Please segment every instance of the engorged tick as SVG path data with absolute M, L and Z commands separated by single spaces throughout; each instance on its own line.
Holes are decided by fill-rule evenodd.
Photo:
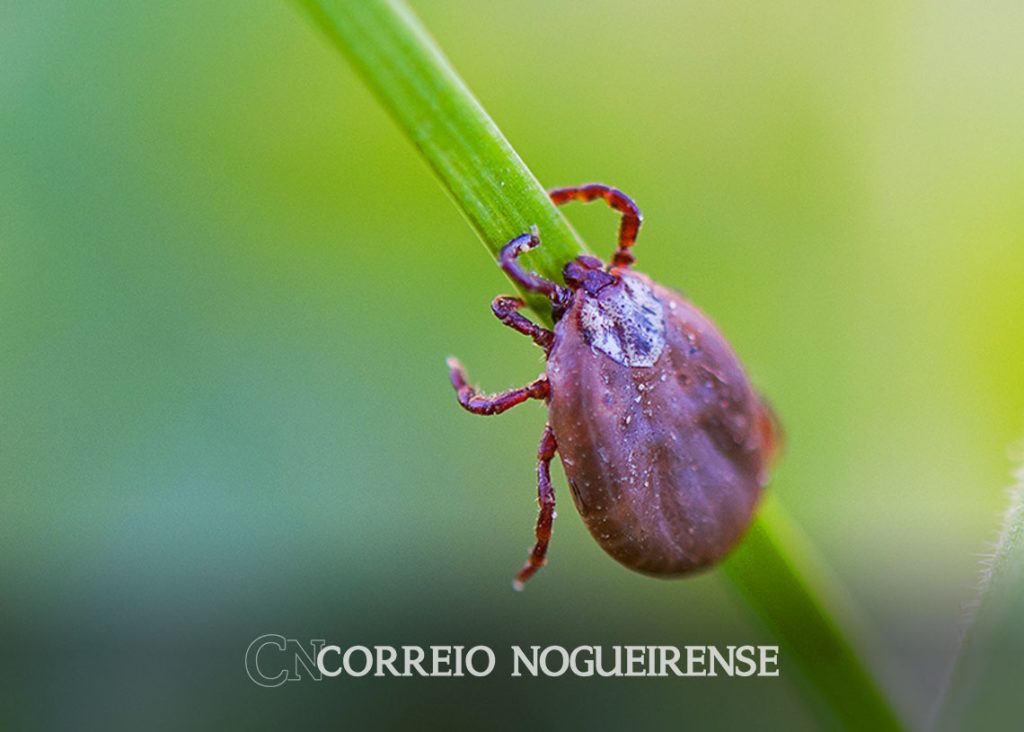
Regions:
M 634 202 L 619 190 L 597 183 L 549 191 L 553 203 L 602 199 L 622 214 L 618 247 L 607 268 L 594 257 L 581 256 L 564 266 L 564 287 L 521 268 L 516 257 L 541 243 L 536 229 L 509 242 L 500 252 L 500 267 L 526 290 L 550 298 L 555 330 L 542 329 L 519 313 L 523 299 L 501 295 L 492 302 L 493 313 L 506 325 L 526 335 L 546 352 L 546 373 L 524 387 L 486 396 L 467 384 L 462 366 L 453 357 L 448 360 L 451 380 L 461 405 L 473 414 L 498 414 L 531 398 L 547 401 L 549 416 L 538 449 L 539 512 L 535 547 L 514 581 L 518 590 L 545 563 L 556 505 L 548 466 L 558 451 L 575 504 L 592 536 L 607 553 L 628 568 L 653 576 L 670 577 L 693 572 L 720 560 L 738 543 L 750 522 L 781 437 L 773 412 L 758 395 L 728 342 L 705 315 L 680 295 L 629 269 L 634 260 L 631 250 L 643 217 Z

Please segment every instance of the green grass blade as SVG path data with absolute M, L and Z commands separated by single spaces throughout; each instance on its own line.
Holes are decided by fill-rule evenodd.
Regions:
M 528 265 L 544 276 L 560 282 L 563 264 L 585 251 L 584 246 L 547 197 L 542 188 L 406 6 L 394 0 L 297 0 L 355 67 L 436 173 L 492 254 L 534 224 L 539 226 L 543 245 L 529 254 Z M 726 565 L 726 572 L 754 610 L 779 637 L 781 644 L 780 662 L 785 670 L 797 666 L 803 670 L 808 686 L 816 690 L 824 721 L 873 730 L 900 729 L 900 722 L 803 572 L 808 554 L 792 551 L 787 531 L 778 531 L 785 519 L 778 508 L 760 516 L 743 546 Z M 549 308 L 539 307 L 538 316 L 549 319 Z
M 978 598 L 958 656 L 937 727 L 942 730 L 995 729 L 995 720 L 1013 720 L 1021 706 L 1022 680 L 1024 676 L 1024 469 L 1021 469 L 1011 495 L 1010 506 L 1005 517 L 1001 533 L 992 554 L 986 558 Z
M 586 251 L 583 243 L 550 200 L 544 190 L 408 8 L 401 3 L 378 0 L 297 0 L 354 66 L 433 169 L 493 256 L 511 239 L 538 225 L 543 244 L 523 257 L 524 262 L 536 272 L 559 282 L 564 264 Z M 550 323 L 550 308 L 534 307 L 538 315 Z M 521 293 L 535 306 L 545 302 L 531 293 Z
M 781 641 L 780 658 L 797 662 L 804 672 L 803 685 L 813 687 L 817 693 L 814 703 L 820 715 L 855 729 L 902 729 L 901 722 L 876 682 L 862 663 L 847 635 L 856 626 L 849 607 L 844 607 L 845 595 L 815 558 L 815 553 L 773 497 L 768 497 L 744 540 L 722 567 L 739 594 Z

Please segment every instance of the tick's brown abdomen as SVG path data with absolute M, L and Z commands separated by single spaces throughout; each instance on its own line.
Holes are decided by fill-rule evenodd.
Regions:
M 580 292 L 555 329 L 555 343 L 546 368 L 550 387 L 550 421 L 576 505 L 592 535 L 609 554 L 627 567 L 653 575 L 672 576 L 694 571 L 721 559 L 739 541 L 749 524 L 763 485 L 772 449 L 771 422 L 738 359 L 712 322 L 684 298 L 636 273 L 618 271 L 621 280 L 592 296 Z

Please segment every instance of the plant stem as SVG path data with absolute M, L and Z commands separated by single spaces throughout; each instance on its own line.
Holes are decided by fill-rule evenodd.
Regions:
M 530 252 L 527 265 L 549 279 L 560 281 L 563 265 L 586 249 L 549 199 L 543 189 L 499 131 L 408 8 L 396 0 L 296 0 L 346 56 L 432 167 L 493 256 L 512 238 L 538 224 L 543 245 Z M 901 724 L 806 576 L 810 554 L 793 545 L 781 509 L 761 513 L 742 546 L 724 567 L 742 595 L 784 644 L 779 660 L 784 670 L 791 663 L 803 669 L 808 685 L 816 689 L 821 703 L 814 706 L 831 725 L 838 720 L 853 727 L 876 730 L 901 728 Z M 550 308 L 535 307 L 536 314 L 550 322 Z
M 523 264 L 551 280 L 560 281 L 563 265 L 586 251 L 582 241 L 549 199 L 545 191 L 465 85 L 414 15 L 404 4 L 382 0 L 297 0 L 352 64 L 434 170 L 457 205 L 494 256 L 509 241 L 537 224 L 543 244 L 522 257 Z M 539 316 L 550 324 L 550 310 L 544 299 L 526 291 L 521 292 Z
M 723 565 L 723 569 L 740 595 L 784 644 L 780 657 L 795 658 L 804 672 L 804 686 L 811 685 L 819 692 L 818 713 L 855 729 L 901 729 L 902 724 L 878 685 L 860 660 L 847 635 L 855 625 L 849 607 L 844 607 L 844 592 L 815 558 L 816 554 L 790 520 L 774 496 L 770 496 L 759 509 L 759 513 L 743 542 Z M 823 700 L 828 709 L 820 707 Z
M 1024 467 L 1010 496 L 1010 506 L 1005 517 L 1001 533 L 992 555 L 986 558 L 976 605 L 962 644 L 937 726 L 944 730 L 983 729 L 991 727 L 995 720 L 1011 720 L 1019 716 L 1022 672 L 1024 660 Z

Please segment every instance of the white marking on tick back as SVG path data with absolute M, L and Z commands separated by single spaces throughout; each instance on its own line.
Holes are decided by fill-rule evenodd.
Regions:
M 602 290 L 597 297 L 586 296 L 580 310 L 580 325 L 586 340 L 593 350 L 600 351 L 620 364 L 630 367 L 649 367 L 655 364 L 665 347 L 665 322 L 662 304 L 643 281 L 634 277 L 624 276 L 619 283 Z

